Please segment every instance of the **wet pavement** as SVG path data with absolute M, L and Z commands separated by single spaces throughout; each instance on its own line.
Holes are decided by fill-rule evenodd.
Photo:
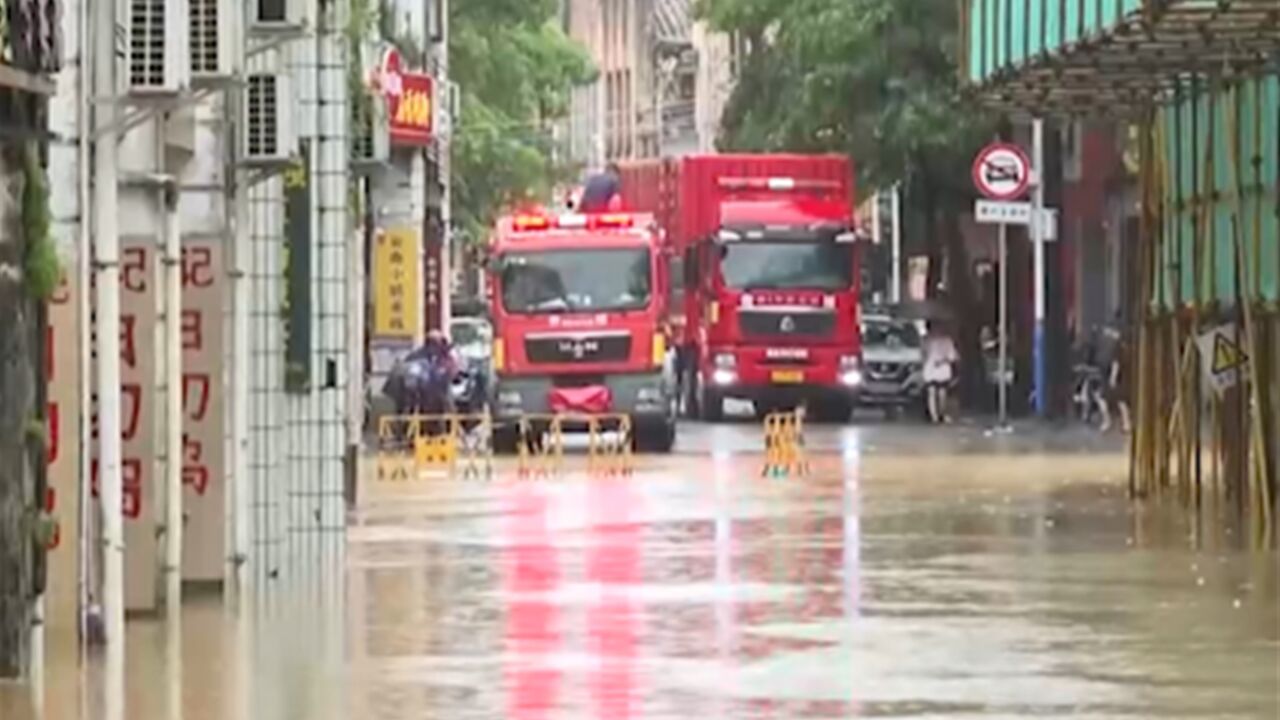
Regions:
M 1280 718 L 1280 556 L 1241 548 L 1230 527 L 1191 527 L 1176 511 L 1132 508 L 1124 497 L 1125 460 L 1118 441 L 1071 429 L 992 434 L 979 424 L 942 428 L 879 424 L 811 430 L 814 471 L 808 478 L 760 478 L 759 428 L 741 423 L 683 430 L 676 457 L 643 460 L 630 476 L 589 477 L 579 472 L 545 480 L 436 481 L 391 493 L 373 487 L 352 520 L 345 556 L 333 570 L 287 579 L 237 618 L 211 600 L 194 600 L 185 608 L 181 633 L 168 633 L 158 620 L 130 623 L 128 719 L 465 719 L 720 720 L 879 717 L 942 718 Z M 71 658 L 51 653 L 46 718 L 102 718 L 92 670 L 80 679 Z M 0 688 L 0 718 L 30 719 L 15 690 Z

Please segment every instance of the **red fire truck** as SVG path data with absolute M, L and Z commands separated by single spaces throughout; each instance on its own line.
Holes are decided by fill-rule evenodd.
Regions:
M 517 447 L 520 417 L 553 414 L 617 414 L 630 416 L 636 449 L 659 452 L 669 452 L 675 440 L 678 400 L 674 356 L 664 330 L 668 280 L 661 252 L 662 236 L 651 215 L 618 212 L 558 215 L 541 210 L 500 218 L 489 247 L 489 292 L 496 339 L 493 353 L 495 450 L 509 452 Z
M 722 418 L 724 398 L 751 399 L 758 413 L 803 404 L 821 420 L 842 421 L 849 417 L 861 386 L 858 257 L 853 221 L 852 167 L 847 157 L 790 155 L 711 155 L 633 163 L 621 167 L 624 207 L 653 213 L 668 235 L 672 296 L 669 305 L 681 387 L 689 413 L 711 421 Z

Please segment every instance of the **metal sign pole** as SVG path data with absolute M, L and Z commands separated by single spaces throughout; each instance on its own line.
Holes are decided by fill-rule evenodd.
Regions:
M 998 227 L 998 251 L 999 255 L 998 300 L 998 334 L 999 354 L 997 383 L 998 387 L 999 426 L 1002 430 L 1008 426 L 1008 391 L 1007 374 L 1008 343 L 1007 330 L 1008 298 L 1007 280 L 1008 276 L 1007 262 L 1008 258 L 1007 249 L 1007 224 L 1001 223 Z
M 1033 195 L 1033 206 L 1030 225 L 1033 248 L 1034 288 L 1034 378 L 1036 409 L 1037 415 L 1043 419 L 1047 414 L 1046 359 L 1045 355 L 1046 271 L 1044 226 L 1041 217 L 1043 213 L 1045 184 L 1044 169 L 1044 120 L 1035 119 L 1033 129 L 1033 166 L 1036 179 Z

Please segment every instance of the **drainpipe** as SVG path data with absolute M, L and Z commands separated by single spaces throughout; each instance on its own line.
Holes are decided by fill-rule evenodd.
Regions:
M 94 47 L 95 97 L 101 99 L 95 106 L 96 131 L 93 225 L 96 230 L 94 249 L 94 277 L 96 281 L 96 315 L 99 436 L 99 471 L 102 556 L 102 608 L 106 646 L 106 684 L 109 690 L 122 690 L 124 655 L 124 563 L 120 363 L 120 326 L 118 208 L 118 154 L 119 132 L 115 127 L 118 94 L 115 48 L 116 11 L 115 0 L 96 0 Z M 121 717 L 123 710 L 121 693 L 106 692 L 108 703 L 104 714 L 108 717 Z

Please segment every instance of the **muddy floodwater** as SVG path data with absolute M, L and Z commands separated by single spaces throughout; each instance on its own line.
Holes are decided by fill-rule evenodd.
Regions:
M 643 460 L 629 477 L 588 477 L 580 472 L 545 480 L 437 481 L 406 489 L 370 488 L 352 522 L 344 552 L 315 560 L 313 572 L 283 578 L 238 614 L 205 597 L 188 601 L 178 631 L 160 621 L 138 620 L 129 625 L 125 719 L 134 720 L 510 719 L 515 720 L 719 720 L 882 717 L 937 718 L 1280 718 L 1280 583 L 1277 553 L 1252 550 L 1229 525 L 1190 525 L 1181 514 L 1156 507 L 1135 510 L 1125 498 L 1125 461 L 1115 445 L 1057 433 L 1014 439 L 989 436 L 977 428 L 815 430 L 812 474 L 806 478 L 761 478 L 755 426 L 691 427 L 675 457 Z M 23 689 L 0 685 L 0 719 L 105 718 L 98 660 L 79 668 L 72 653 L 50 649 L 42 714 Z

